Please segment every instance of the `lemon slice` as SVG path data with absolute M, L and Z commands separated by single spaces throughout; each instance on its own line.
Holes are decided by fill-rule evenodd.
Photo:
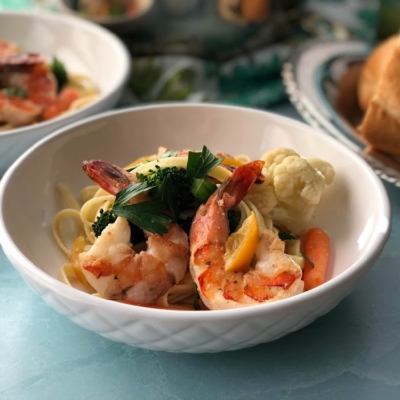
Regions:
M 244 163 L 234 158 L 230 157 L 225 157 L 223 161 L 223 163 L 228 165 L 235 166 L 242 166 Z
M 245 219 L 241 227 L 235 232 L 229 236 L 226 245 L 226 250 L 224 255 L 225 265 L 225 271 L 243 271 L 247 270 L 256 251 L 259 239 L 259 227 L 255 213 L 252 211 L 249 217 Z

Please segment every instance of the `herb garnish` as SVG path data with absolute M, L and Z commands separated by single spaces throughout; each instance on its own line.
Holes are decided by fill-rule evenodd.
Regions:
M 176 157 L 178 153 L 176 151 L 170 150 L 166 150 L 160 158 L 163 158 Z
M 309 265 L 313 268 L 314 268 L 314 263 L 309 259 L 305 253 L 305 252 L 302 251 L 300 252 L 303 257 Z
M 2 90 L 4 94 L 8 97 L 18 97 L 22 99 L 25 99 L 27 96 L 27 92 L 23 88 L 15 87 L 9 87 Z
M 164 234 L 168 232 L 168 230 L 165 225 L 171 222 L 171 218 L 164 213 L 165 205 L 161 202 L 154 200 L 150 200 L 134 204 L 113 206 L 112 210 L 115 215 L 126 218 L 127 220 L 141 228 L 142 230 L 146 230 L 153 233 Z
M 223 162 L 223 158 L 218 158 L 213 155 L 206 146 L 203 146 L 202 152 L 189 152 L 188 155 L 187 171 L 187 175 L 195 179 L 201 179 L 205 177 L 211 170 L 215 168 Z
M 279 231 L 278 235 L 280 240 L 284 241 L 289 240 L 296 240 L 297 238 L 295 236 L 283 231 Z
M 173 221 L 183 224 L 188 217 L 184 217 L 186 211 L 197 208 L 200 203 L 206 202 L 208 198 L 216 189 L 216 185 L 205 176 L 224 160 L 216 157 L 204 146 L 201 152 L 189 152 L 186 171 L 184 168 L 170 167 L 162 168 L 156 164 L 154 170 L 149 170 L 147 174 L 135 174 L 140 183 L 133 183 L 117 193 L 115 201 L 110 210 L 101 214 L 100 221 L 93 224 L 93 228 L 100 232 L 107 222 L 111 223 L 115 221 L 116 216 L 124 217 L 132 224 L 142 229 L 154 233 L 163 234 L 168 232 L 166 225 Z M 135 204 L 130 204 L 131 198 L 148 191 L 149 200 Z M 174 157 L 178 153 L 167 150 L 161 158 Z
M 60 91 L 65 85 L 68 81 L 68 75 L 65 67 L 63 63 L 55 57 L 53 59 L 52 65 L 51 63 L 50 68 L 56 79 L 57 83 L 57 90 Z
M 188 177 L 193 179 L 192 185 L 190 189 L 192 193 L 200 203 L 205 203 L 209 197 L 216 189 L 216 184 L 210 181 L 207 175 L 210 171 L 222 163 L 223 158 L 218 158 L 213 155 L 206 146 L 203 146 L 202 153 L 194 152 L 188 152 L 188 160 L 186 173 Z

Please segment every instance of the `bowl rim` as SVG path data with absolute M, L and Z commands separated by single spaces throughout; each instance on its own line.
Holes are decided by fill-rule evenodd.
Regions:
M 361 273 L 372 267 L 374 263 L 382 251 L 389 237 L 391 230 L 391 205 L 384 185 L 364 160 L 344 145 L 331 137 L 303 122 L 267 111 L 238 106 L 214 104 L 168 102 L 170 103 L 128 107 L 123 109 L 107 111 L 84 119 L 59 129 L 50 135 L 42 139 L 20 156 L 7 171 L 0 182 L 0 242 L 7 257 L 11 263 L 22 275 L 26 275 L 51 291 L 56 292 L 63 297 L 79 303 L 98 308 L 103 312 L 123 314 L 138 318 L 144 317 L 160 321 L 176 321 L 207 322 L 221 320 L 232 320 L 252 316 L 256 316 L 270 312 L 279 312 L 305 303 L 317 301 L 320 295 L 332 293 Z M 246 112 L 252 114 L 261 114 L 286 125 L 305 129 L 315 136 L 322 134 L 331 145 L 338 147 L 364 169 L 371 183 L 376 189 L 383 213 L 381 217 L 380 224 L 370 246 L 360 258 L 340 274 L 315 289 L 278 301 L 240 308 L 217 310 L 211 312 L 187 311 L 152 308 L 127 304 L 106 300 L 80 291 L 65 284 L 49 275 L 38 267 L 25 256 L 11 238 L 7 231 L 2 217 L 3 213 L 3 200 L 8 184 L 14 173 L 29 155 L 37 149 L 77 128 L 104 120 L 109 117 L 155 109 L 170 108 L 195 108 L 228 109 L 238 112 Z M 23 264 L 24 271 L 19 270 Z M 282 314 L 282 320 L 287 315 Z
M 116 80 L 113 87 L 104 92 L 100 92 L 99 97 L 92 102 L 75 111 L 56 118 L 34 124 L 11 129 L 0 133 L 0 138 L 8 138 L 11 136 L 17 136 L 29 133 L 33 130 L 39 130 L 48 131 L 52 125 L 60 125 L 64 126 L 72 122 L 82 114 L 86 113 L 88 109 L 95 107 L 107 98 L 113 97 L 127 82 L 129 78 L 130 68 L 130 55 L 128 49 L 119 37 L 105 28 L 95 23 L 88 20 L 65 14 L 59 14 L 49 11 L 35 11 L 37 12 L 19 11 L 5 11 L 0 13 L 0 20 L 12 18 L 27 19 L 38 19 L 44 22 L 52 20 L 64 22 L 73 26 L 79 26 L 94 33 L 98 36 L 112 44 L 120 55 L 122 61 L 120 64 L 121 70 L 116 76 Z

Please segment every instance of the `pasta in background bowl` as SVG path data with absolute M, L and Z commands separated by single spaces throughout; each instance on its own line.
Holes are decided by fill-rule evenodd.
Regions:
M 105 29 L 87 21 L 67 16 L 50 13 L 23 13 L 1 12 L 0 17 L 0 39 L 4 42 L 12 43 L 19 47 L 23 52 L 40 54 L 49 65 L 56 57 L 64 65 L 69 77 L 69 86 L 79 90 L 83 97 L 74 102 L 69 108 L 56 118 L 40 121 L 36 119 L 31 123 L 24 126 L 14 127 L 3 120 L 0 124 L 0 176 L 4 174 L 7 168 L 27 149 L 34 143 L 48 134 L 65 125 L 87 116 L 110 109 L 117 103 L 128 76 L 130 62 L 127 50 L 119 39 Z M 3 64 L 1 74 L 8 73 L 7 79 L 1 79 L 1 92 L 5 88 L 9 91 L 7 81 L 16 82 L 10 78 L 10 68 Z M 6 101 L 10 94 L 6 93 Z M 3 56 L 2 63 L 6 62 Z
M 177 352 L 213 352 L 238 349 L 273 340 L 303 327 L 329 311 L 354 289 L 358 280 L 372 265 L 381 252 L 390 232 L 390 207 L 384 187 L 370 168 L 358 157 L 342 145 L 299 122 L 265 112 L 231 106 L 170 104 L 170 105 L 141 107 L 103 114 L 62 129 L 40 142 L 16 162 L 4 176 L 0 189 L 0 239 L 6 255 L 28 283 L 52 307 L 82 326 L 110 339 L 149 349 Z M 61 265 L 65 263 L 65 255 L 56 244 L 52 232 L 53 217 L 65 206 L 55 188 L 60 181 L 68 186 L 75 197 L 91 182 L 82 170 L 82 161 L 97 159 L 124 166 L 140 157 L 154 153 L 155 146 L 164 146 L 170 149 L 201 149 L 205 144 L 214 154 L 222 150 L 231 154 L 246 154 L 255 161 L 269 150 L 281 147 L 290 148 L 307 158 L 316 156 L 329 162 L 335 168 L 335 180 L 325 188 L 312 223 L 328 232 L 332 242 L 332 250 L 325 283 L 311 290 L 277 301 L 241 308 L 206 311 L 185 311 L 144 307 L 103 299 L 69 286 L 58 279 Z M 28 198 L 24 195 L 32 186 L 36 188 Z M 69 242 L 73 242 L 76 236 L 72 228 Z

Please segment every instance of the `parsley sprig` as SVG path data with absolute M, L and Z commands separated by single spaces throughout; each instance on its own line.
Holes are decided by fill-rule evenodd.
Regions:
M 168 232 L 166 225 L 173 220 L 178 221 L 183 210 L 193 207 L 194 200 L 204 203 L 216 189 L 216 185 L 207 178 L 207 174 L 222 162 L 222 159 L 215 157 L 205 145 L 201 152 L 189 152 L 186 173 L 182 174 L 180 170 L 173 167 L 168 170 L 157 167 L 147 175 L 137 174 L 137 178 L 142 182 L 131 184 L 117 193 L 115 201 L 109 212 L 116 216 L 124 217 L 130 222 L 142 229 L 153 233 L 164 234 Z M 135 204 L 129 204 L 132 198 L 147 191 L 151 199 Z M 162 157 L 176 157 L 176 152 L 166 151 Z M 187 192 L 192 193 L 189 197 Z
M 216 190 L 216 184 L 210 181 L 210 180 L 207 176 L 208 173 L 222 163 L 223 158 L 218 158 L 213 155 L 206 146 L 203 146 L 202 153 L 194 152 L 189 152 L 188 156 L 187 171 L 186 169 L 187 176 L 193 180 L 190 190 L 197 200 L 204 204 L 210 195 Z

